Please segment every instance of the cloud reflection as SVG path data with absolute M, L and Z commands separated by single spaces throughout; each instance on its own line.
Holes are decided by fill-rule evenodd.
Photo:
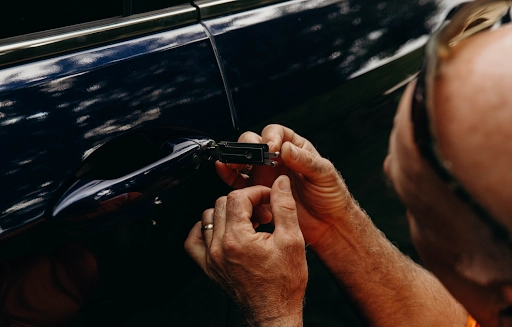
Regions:
M 3 212 L 4 215 L 20 210 L 24 209 L 31 206 L 35 204 L 41 203 L 44 199 L 45 198 L 40 197 L 36 198 L 19 202 L 7 209 Z
M 30 116 L 25 119 L 43 119 L 47 117 L 48 116 L 48 112 L 39 112 L 41 113 L 37 113 Z
M 1 122 L 0 121 L 0 126 L 5 126 L 14 124 L 22 120 L 24 118 L 22 117 L 13 117 L 15 118 L 10 118 L 5 120 Z

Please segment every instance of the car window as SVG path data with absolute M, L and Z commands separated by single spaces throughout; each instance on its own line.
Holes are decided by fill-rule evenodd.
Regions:
M 187 4 L 191 1 L 175 0 L 125 0 L 125 2 L 131 2 L 130 7 L 131 5 L 131 13 L 127 14 L 137 14 L 146 12 L 165 8 L 182 4 Z
M 0 20 L 0 39 L 8 38 L 38 32 L 109 18 L 125 16 L 171 7 L 176 5 L 189 3 L 189 1 L 179 0 L 97 0 L 78 1 L 58 0 L 49 0 L 47 1 L 12 1 L 9 5 L 2 8 L 2 20 Z

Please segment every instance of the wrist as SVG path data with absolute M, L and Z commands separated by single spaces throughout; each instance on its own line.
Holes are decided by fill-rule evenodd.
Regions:
M 304 293 L 300 298 L 292 299 L 290 298 L 286 301 L 276 302 L 271 300 L 267 301 L 267 306 L 263 308 L 242 309 L 247 320 L 248 326 L 253 327 L 302 327 L 303 323 L 302 319 L 303 313 L 303 305 Z
M 331 222 L 329 227 L 325 233 L 318 241 L 313 244 L 309 244 L 310 248 L 318 254 L 329 255 L 331 253 L 337 257 L 346 253 L 350 255 L 357 255 L 358 249 L 361 245 L 362 235 L 372 229 L 373 223 L 366 213 L 351 196 L 343 209 L 336 213 L 336 216 L 329 219 Z
M 303 325 L 302 314 L 302 310 L 300 313 L 283 317 L 274 318 L 254 319 L 248 319 L 248 324 L 243 326 L 251 327 L 302 327 Z

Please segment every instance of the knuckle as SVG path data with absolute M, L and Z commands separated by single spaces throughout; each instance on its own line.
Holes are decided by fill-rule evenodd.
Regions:
M 284 132 L 285 127 L 281 125 L 277 124 L 270 124 L 266 126 L 265 126 L 262 131 L 262 134 L 265 134 L 273 136 L 276 136 L 283 137 L 281 136 Z
M 255 134 L 256 133 L 249 131 L 245 131 L 247 132 L 242 133 L 238 139 L 238 141 L 244 141 L 249 139 L 253 139 L 252 138 Z
M 277 124 L 269 124 L 267 125 L 263 128 L 262 133 L 267 132 L 270 130 L 272 130 L 281 126 Z
M 241 190 L 236 190 L 232 191 L 228 194 L 226 198 L 226 202 L 238 202 L 243 196 L 243 189 L 239 189 Z
M 228 256 L 234 256 L 241 252 L 240 249 L 240 243 L 233 240 L 227 239 L 226 238 L 222 244 L 222 251 Z
M 289 199 L 280 199 L 279 202 L 278 210 L 280 210 L 284 215 L 289 216 L 296 216 L 297 214 L 297 210 L 295 201 L 291 198 Z
M 220 246 L 213 244 L 212 244 L 209 251 L 210 257 L 212 262 L 219 264 L 221 261 L 223 257 L 223 252 Z
M 231 192 L 227 195 L 226 210 L 232 213 L 231 219 L 234 219 L 234 222 L 240 222 L 250 218 L 252 212 L 243 204 L 248 200 L 246 195 L 244 189 L 239 189 L 241 190 L 236 190 Z
M 226 196 L 221 196 L 223 197 L 220 197 L 216 200 L 215 205 L 216 208 L 224 206 L 226 202 L 227 198 Z
M 212 215 L 214 210 L 213 208 L 208 208 L 210 209 L 207 209 L 203 212 L 202 217 L 203 219 L 207 219 L 208 218 Z

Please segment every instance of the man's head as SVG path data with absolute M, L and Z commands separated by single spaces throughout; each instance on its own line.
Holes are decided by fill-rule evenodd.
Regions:
M 434 83 L 432 105 L 427 112 L 431 122 L 430 131 L 434 138 L 439 155 L 452 174 L 464 187 L 474 200 L 488 212 L 509 233 L 512 229 L 512 168 L 512 112 L 512 28 L 504 26 L 496 30 L 483 32 L 462 41 L 450 50 L 449 55 L 441 59 Z M 497 239 L 487 224 L 459 199 L 433 169 L 431 165 L 419 151 L 414 139 L 411 118 L 412 95 L 415 81 L 404 92 L 395 119 L 395 124 L 390 140 L 389 154 L 385 164 L 385 169 L 397 192 L 407 207 L 412 237 L 425 266 L 434 272 L 456 298 L 485 326 L 497 326 L 507 320 L 504 310 L 512 306 L 512 249 L 504 242 Z

